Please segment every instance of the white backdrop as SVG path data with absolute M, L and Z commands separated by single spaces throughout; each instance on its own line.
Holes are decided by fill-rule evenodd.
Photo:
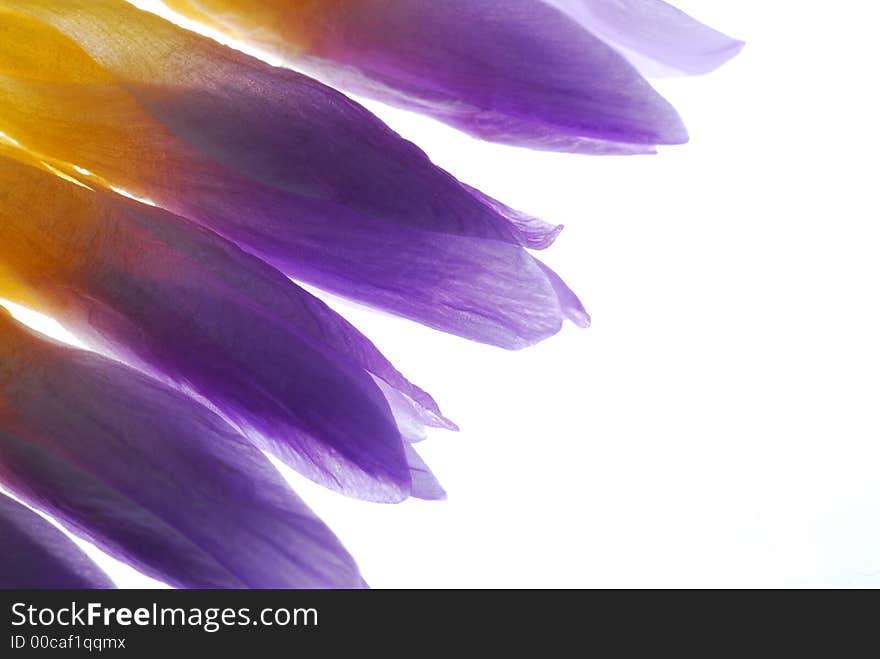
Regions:
M 880 489 L 875 475 L 880 464 L 878 262 L 877 164 L 878 132 L 876 9 L 862 0 L 676 0 L 679 7 L 749 44 L 739 58 L 707 78 L 658 80 L 657 87 L 680 109 L 694 137 L 691 145 L 663 150 L 658 157 L 604 159 L 537 153 L 480 143 L 427 119 L 368 103 L 385 121 L 424 148 L 439 165 L 511 205 L 568 227 L 544 257 L 582 297 L 595 322 L 588 332 L 569 327 L 558 337 L 523 353 L 509 353 L 451 338 L 413 324 L 341 304 L 335 306 L 367 333 L 405 373 L 436 396 L 445 412 L 463 427 L 461 434 L 435 433 L 420 449 L 450 494 L 447 502 L 379 506 L 346 500 L 291 475 L 294 486 L 346 543 L 374 587 L 880 586 Z M 151 582 L 102 557 L 120 586 L 140 586 Z

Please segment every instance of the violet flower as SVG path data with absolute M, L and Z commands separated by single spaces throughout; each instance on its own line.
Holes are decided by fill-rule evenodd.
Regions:
M 444 498 L 443 489 L 412 446 L 431 428 L 457 429 L 429 394 L 407 380 L 362 333 L 292 279 L 463 337 L 513 350 L 555 335 L 565 320 L 587 327 L 591 319 L 566 283 L 528 250 L 548 248 L 561 229 L 515 210 L 456 180 L 357 103 L 310 77 L 254 59 L 116 0 L 0 0 L 0 296 L 51 315 L 97 352 L 76 351 L 43 339 L 0 312 L 0 486 L 125 563 L 173 586 L 223 588 L 363 587 L 359 569 L 337 539 L 282 480 L 262 451 L 270 452 L 310 479 L 347 495 L 378 502 Z M 636 70 L 648 62 L 683 73 L 706 72 L 734 54 L 741 45 L 660 2 L 577 0 L 400 0 L 174 1 L 176 9 L 234 37 L 268 48 L 342 87 L 425 112 L 481 137 L 525 146 L 589 153 L 643 153 L 687 138 L 679 117 Z M 59 531 L 12 499 L 0 495 L 0 587 L 110 587 L 108 578 Z

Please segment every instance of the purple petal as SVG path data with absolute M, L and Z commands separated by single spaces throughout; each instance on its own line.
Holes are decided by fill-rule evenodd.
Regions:
M 420 499 L 431 500 L 442 500 L 446 499 L 446 493 L 435 476 L 427 465 L 412 446 L 406 446 L 407 459 L 411 469 L 412 481 L 413 495 Z
M 0 589 L 107 589 L 115 587 L 110 579 L 70 540 L 61 532 L 37 514 L 0 492 Z M 0 445 L 3 445 L 3 436 L 0 432 Z
M 320 243 L 300 253 L 296 260 L 283 261 L 284 255 L 276 251 L 267 258 L 280 265 L 295 278 L 312 283 L 336 294 L 364 301 L 377 308 L 386 309 L 434 328 L 510 349 L 525 348 L 557 333 L 566 318 L 583 327 L 589 326 L 589 318 L 578 300 L 553 272 L 523 249 L 509 243 L 456 236 L 444 236 L 402 228 L 389 233 L 347 222 L 340 216 L 333 228 L 325 231 Z M 389 250 L 405 257 L 389 262 L 383 250 Z
M 184 395 L 129 368 L 90 353 L 65 348 L 38 338 L 4 314 L 0 318 L 0 481 L 26 502 L 49 512 L 65 526 L 148 575 L 178 587 L 275 588 L 358 587 L 363 583 L 352 559 L 329 530 L 286 485 L 265 457 L 216 415 Z
M 357 3 L 342 3 L 340 11 L 319 12 L 309 50 L 317 69 L 327 72 L 333 66 L 332 81 L 355 91 L 420 110 L 478 136 L 495 141 L 546 149 L 585 152 L 612 150 L 620 142 L 623 151 L 685 142 L 688 136 L 677 114 L 623 58 L 564 14 L 535 0 L 447 0 L 443 2 L 365 0 Z
M 414 401 L 399 390 L 392 387 L 385 381 L 379 378 L 375 378 L 376 383 L 382 391 L 391 408 L 403 439 L 410 443 L 417 443 L 427 438 L 426 428 L 430 427 L 458 431 L 458 426 L 445 418 L 436 414 L 429 409 L 414 403 Z
M 313 480 L 353 496 L 380 501 L 398 501 L 410 495 L 410 476 L 401 437 L 388 404 L 374 377 L 394 396 L 396 408 L 410 408 L 422 423 L 450 427 L 431 398 L 399 374 L 365 337 L 321 302 L 271 268 L 221 238 L 171 214 L 109 193 L 88 191 L 29 166 L 0 158 L 0 183 L 7 192 L 0 208 L 0 257 L 8 273 L 46 311 L 92 345 L 196 393 L 257 442 Z
M 233 37 L 290 59 L 297 67 L 341 88 L 427 114 L 477 136 L 494 141 L 541 149 L 605 154 L 651 152 L 656 144 L 678 144 L 687 141 L 687 133 L 674 109 L 662 99 L 622 56 L 567 15 L 540 0 L 442 0 L 346 0 L 292 4 L 281 0 L 208 1 L 174 0 L 173 6 L 183 12 L 216 19 L 215 25 Z
M 330 89 L 294 72 L 275 68 L 187 32 L 125 4 L 72 0 L 62 5 L 42 0 L 14 5 L 62 31 L 77 43 L 62 39 L 54 27 L 41 41 L 53 62 L 71 60 L 71 47 L 91 55 L 93 85 L 61 79 L 49 84 L 36 80 L 40 75 L 62 77 L 55 69 L 4 80 L 14 102 L 1 104 L 5 131 L 36 152 L 52 154 L 52 164 L 77 177 L 83 169 L 93 173 L 83 179 L 93 185 L 114 185 L 211 228 L 291 275 L 314 285 L 464 337 L 518 348 L 554 334 L 567 316 L 583 320 L 583 312 L 559 300 L 554 284 L 520 246 L 546 247 L 559 229 L 514 211 L 463 186 L 358 105 Z M 42 121 L 31 120 L 37 107 Z
M 716 69 L 738 54 L 744 46 L 743 42 L 729 37 L 699 22 L 673 6 L 659 0 L 543 0 L 570 15 L 595 35 L 622 51 L 625 56 L 646 74 L 667 69 L 687 74 L 704 74 Z M 646 68 L 646 62 L 655 66 Z

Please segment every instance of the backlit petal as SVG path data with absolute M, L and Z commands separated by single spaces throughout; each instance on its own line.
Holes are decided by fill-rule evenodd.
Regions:
M 36 168 L 0 157 L 0 258 L 8 275 L 0 281 L 0 295 L 12 297 L 16 290 L 3 291 L 3 281 L 13 281 L 46 314 L 51 315 L 88 343 L 199 395 L 252 438 L 310 478 L 352 496 L 381 501 L 399 501 L 410 494 L 410 475 L 400 434 L 388 403 L 374 378 L 395 394 L 395 405 L 422 409 L 419 418 L 429 425 L 444 425 L 434 400 L 403 378 L 365 337 L 325 305 L 267 265 L 214 234 L 169 213 L 108 192 L 87 190 Z
M 49 513 L 75 533 L 150 576 L 179 587 L 276 588 L 360 587 L 363 582 L 353 561 L 335 537 L 291 491 L 265 457 L 219 417 L 186 396 L 134 370 L 91 353 L 66 348 L 41 339 L 0 311 L 0 482 L 20 498 Z
M 344 89 L 428 114 L 477 136 L 496 141 L 542 149 L 592 153 L 649 153 L 655 144 L 678 144 L 687 140 L 687 134 L 677 114 L 618 52 L 563 12 L 539 0 L 392 0 L 172 0 L 168 5 L 191 18 L 203 20 L 232 37 L 288 59 L 298 67 Z
M 291 71 L 273 67 L 188 32 L 118 0 L 71 0 L 61 4 L 44 0 L 6 0 L 0 13 L 0 129 L 53 166 L 94 186 L 114 186 L 213 229 L 297 279 L 467 338 L 518 348 L 554 335 L 566 317 L 586 325 L 586 314 L 568 293 L 561 300 L 556 283 L 521 246 L 544 247 L 559 231 L 472 191 L 432 164 L 422 152 L 398 136 L 360 106 L 323 85 Z
M 0 585 L 0 589 L 100 589 L 113 588 L 112 581 L 78 547 L 61 532 L 37 514 L 0 492 Z

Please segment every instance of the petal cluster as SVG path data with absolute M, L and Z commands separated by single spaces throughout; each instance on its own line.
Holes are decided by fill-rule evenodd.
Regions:
M 363 583 L 355 563 L 324 524 L 290 490 L 266 458 L 219 417 L 189 397 L 127 367 L 94 354 L 63 347 L 41 339 L 0 311 L 0 480 L 21 499 L 54 515 L 64 525 L 147 574 L 175 586 L 198 588 L 294 588 L 359 587 Z
M 404 0 L 168 0 L 168 6 L 231 37 L 277 55 L 341 88 L 425 113 L 483 139 L 533 148 L 595 154 L 649 153 L 659 144 L 683 144 L 689 137 L 676 111 L 645 81 L 637 67 L 650 63 L 690 74 L 712 70 L 737 53 L 742 44 L 705 26 L 660 0 Z
M 679 116 L 642 76 L 655 70 L 704 74 L 733 56 L 742 45 L 657 0 L 166 0 L 175 10 L 213 30 L 281 56 L 302 72 L 270 65 L 117 0 L 0 0 L 0 296 L 55 318 L 90 350 L 61 346 L 29 330 L 0 309 L 0 485 L 16 498 L 0 495 L 0 587 L 113 588 L 112 581 L 61 532 L 33 510 L 47 514 L 69 531 L 146 574 L 181 588 L 360 588 L 366 585 L 352 557 L 271 465 L 267 452 L 322 486 L 375 503 L 445 498 L 445 491 L 413 447 L 432 428 L 457 429 L 430 394 L 408 380 L 367 337 L 300 284 L 305 284 L 471 340 L 509 349 L 524 348 L 556 334 L 566 320 L 585 328 L 591 320 L 574 292 L 532 252 L 550 247 L 562 228 L 515 210 L 456 179 L 364 108 L 325 83 L 426 113 L 481 138 L 534 148 L 596 154 L 639 154 L 688 139 Z
M 190 33 L 118 0 L 5 0 L 16 12 L 0 12 L 0 29 L 15 37 L 0 41 L 0 58 L 8 64 L 0 70 L 0 129 L 34 152 L 51 156 L 56 167 L 91 184 L 118 188 L 212 229 L 300 281 L 460 336 L 509 348 L 522 348 L 557 333 L 566 318 L 585 326 L 589 319 L 579 301 L 554 273 L 524 248 L 549 246 L 559 229 L 516 212 L 460 183 L 356 103 L 320 83 L 289 70 L 275 68 Z
M 376 501 L 399 501 L 413 494 L 410 470 L 398 424 L 376 380 L 381 380 L 399 409 L 417 408 L 414 412 L 433 425 L 450 427 L 430 396 L 405 380 L 364 336 L 324 304 L 273 269 L 222 238 L 165 211 L 99 190 L 93 192 L 28 164 L 0 156 L 0 257 L 7 275 L 0 282 L 0 296 L 16 298 L 57 319 L 89 344 L 198 395 L 259 444 L 314 480 L 349 495 Z

